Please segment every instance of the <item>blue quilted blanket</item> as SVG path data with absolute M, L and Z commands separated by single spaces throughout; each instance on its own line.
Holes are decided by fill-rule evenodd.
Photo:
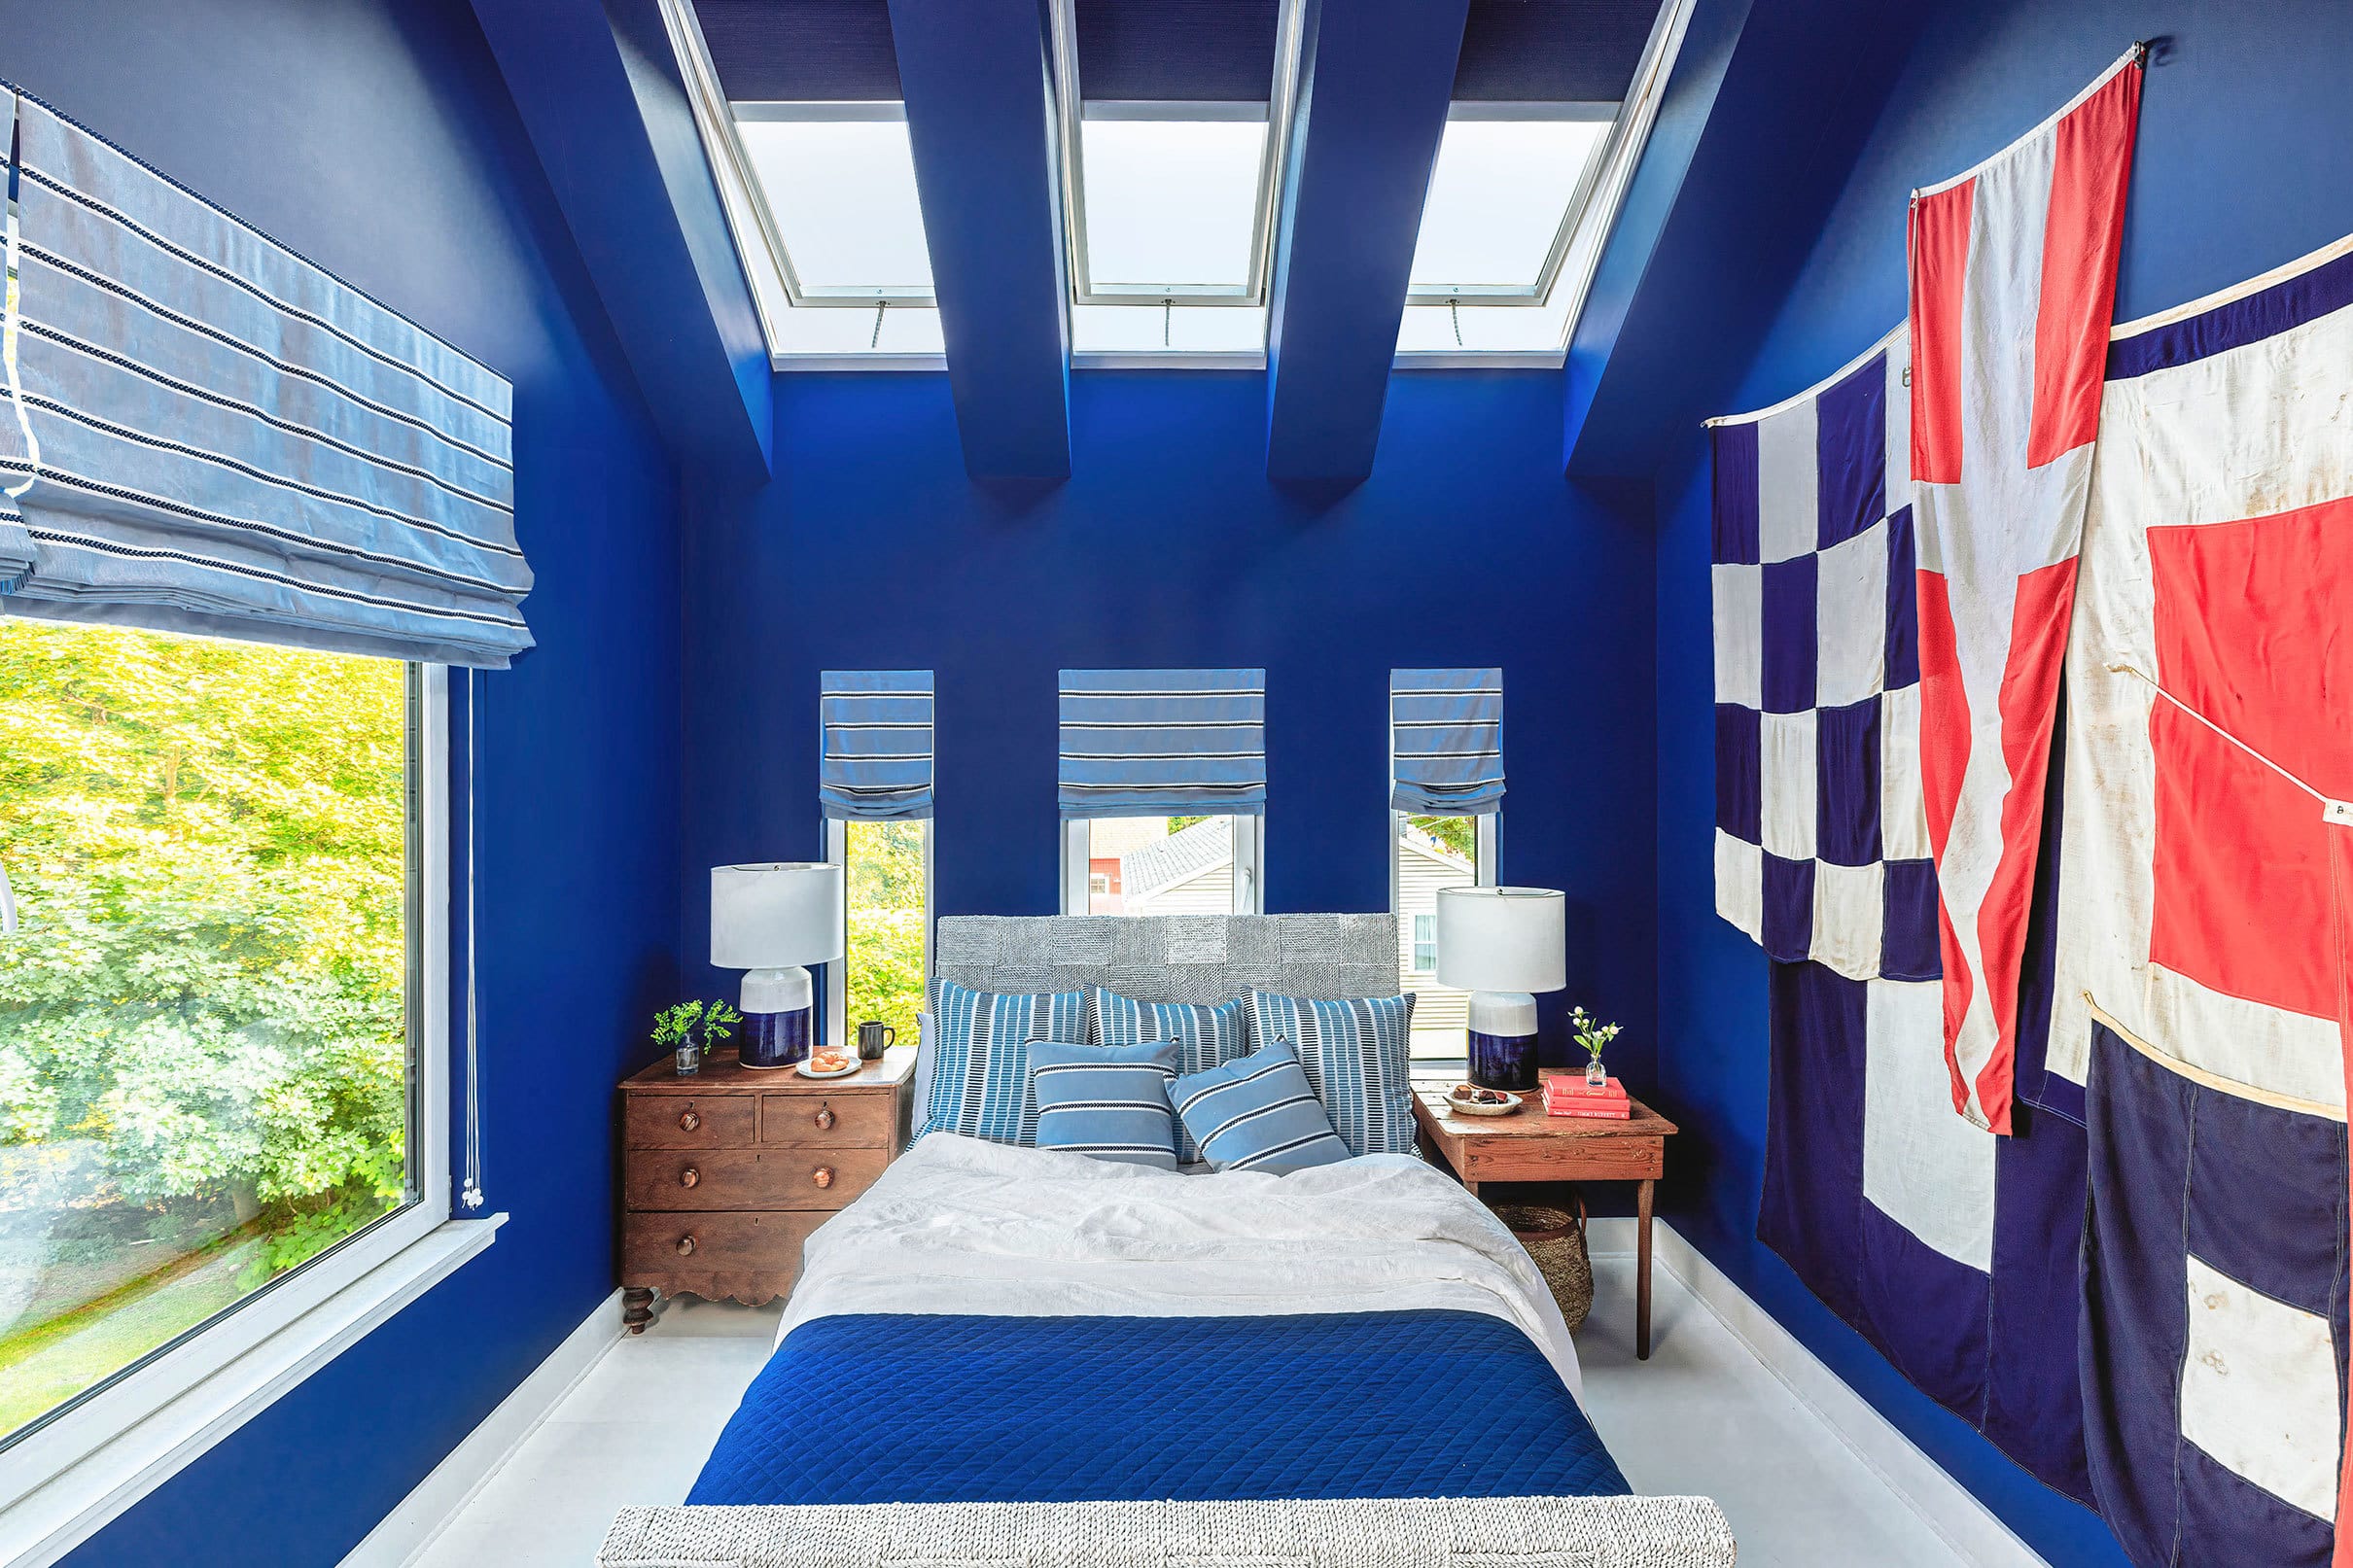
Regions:
M 894 1314 L 819 1317 L 793 1330 L 751 1386 L 686 1501 L 699 1504 L 1620 1495 L 1631 1489 L 1576 1403 L 1535 1345 L 1509 1322 L 1457 1309 L 1254 1317 L 1034 1317 Z

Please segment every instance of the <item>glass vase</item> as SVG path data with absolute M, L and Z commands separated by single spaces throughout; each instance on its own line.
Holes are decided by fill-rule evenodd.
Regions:
M 674 1061 L 676 1075 L 681 1076 L 696 1075 L 699 1071 L 701 1055 L 699 1048 L 693 1045 L 681 1045 L 676 1049 Z
M 1607 1074 L 1601 1059 L 1598 1056 L 1591 1056 L 1585 1069 L 1585 1083 L 1589 1088 L 1599 1089 L 1606 1086 Z

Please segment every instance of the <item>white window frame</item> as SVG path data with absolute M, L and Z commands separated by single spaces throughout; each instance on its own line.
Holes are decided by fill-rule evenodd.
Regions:
M 924 823 L 923 977 L 924 1000 L 919 1012 L 930 1012 L 935 925 L 935 819 L 920 819 Z M 843 958 L 826 965 L 825 1041 L 828 1048 L 839 1049 L 848 1045 L 847 993 L 848 943 Z M 847 860 L 848 819 L 825 818 L 825 860 L 842 868 L 845 937 L 849 926 L 849 882 Z M 914 1041 L 899 1041 L 900 1045 L 913 1045 Z
M 410 1169 L 418 1199 L 288 1273 L 0 1450 L 0 1559 L 18 1568 L 42 1568 L 55 1561 L 491 1243 L 505 1213 L 461 1222 L 450 1219 L 450 774 L 452 742 L 446 667 L 425 665 L 420 691 L 421 848 L 419 1048 L 413 1055 Z
M 1263 914 L 1264 908 L 1262 868 L 1265 819 L 1263 816 L 1227 813 L 1234 820 L 1234 873 L 1232 914 Z M 1064 819 L 1061 848 L 1061 913 L 1066 916 L 1089 913 L 1089 818 Z
M 1425 913 L 1416 911 L 1409 916 L 1413 923 L 1410 943 L 1410 972 L 1416 974 L 1434 974 L 1436 965 L 1436 948 L 1435 912 Z M 1430 962 L 1425 965 L 1421 962 L 1422 951 L 1426 946 L 1430 955 Z M 1429 933 L 1425 941 L 1423 934 L 1425 927 Z

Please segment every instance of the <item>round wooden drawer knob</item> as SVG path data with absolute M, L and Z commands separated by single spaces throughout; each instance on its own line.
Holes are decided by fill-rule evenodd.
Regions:
M 680 1115 L 679 1124 L 682 1130 L 691 1132 L 700 1127 L 702 1120 L 699 1115 L 690 1105 Z
M 821 1189 L 829 1188 L 833 1183 L 835 1172 L 831 1167 L 819 1167 L 813 1173 L 813 1180 L 816 1186 Z
M 695 1248 L 695 1241 L 693 1236 L 689 1235 L 681 1237 L 677 1243 L 677 1252 L 683 1256 L 691 1255 Z
M 679 1177 L 682 1187 L 690 1189 L 698 1185 L 700 1177 L 698 1168 L 691 1167 L 687 1167 L 683 1169 Z
M 814 1118 L 815 1126 L 821 1131 L 829 1131 L 834 1125 L 837 1119 L 828 1104 L 822 1104 Z

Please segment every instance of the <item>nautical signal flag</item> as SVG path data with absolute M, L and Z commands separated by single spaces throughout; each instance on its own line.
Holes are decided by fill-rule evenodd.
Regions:
M 2139 46 L 2036 130 L 1965 174 L 1914 193 L 1910 209 L 1911 444 L 1918 577 L 1921 774 L 1939 888 L 1945 1050 L 1956 1110 L 1993 1132 L 2011 1132 L 2019 977 L 2043 811 L 2043 794 L 2100 408 L 2102 377 L 2145 52 Z

